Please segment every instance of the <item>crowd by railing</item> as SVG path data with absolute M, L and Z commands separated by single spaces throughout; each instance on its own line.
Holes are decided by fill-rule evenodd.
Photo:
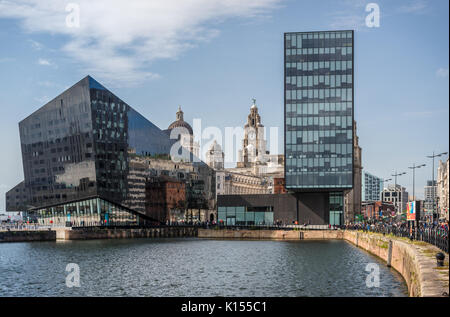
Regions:
M 385 235 L 391 235 L 397 237 L 409 238 L 412 241 L 422 241 L 433 245 L 447 253 L 449 252 L 449 231 L 448 224 L 422 224 L 417 227 L 410 227 L 405 223 L 395 224 L 374 223 L 370 224 L 362 224 L 346 225 L 341 227 L 342 229 L 353 230 L 360 230 L 366 232 L 373 232 Z
M 49 226 L 43 226 L 36 223 L 29 224 L 23 223 L 1 223 L 0 226 L 0 231 L 33 231 L 42 230 L 46 230 L 51 227 Z

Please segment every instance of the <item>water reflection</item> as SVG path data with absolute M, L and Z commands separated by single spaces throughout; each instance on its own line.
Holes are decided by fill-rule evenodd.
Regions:
M 105 240 L 54 242 L 12 243 L 0 244 L 0 296 L 390 296 L 407 296 L 407 288 L 400 275 L 387 267 L 381 260 L 343 241 L 312 241 L 290 242 L 264 241 L 224 241 L 189 239 L 141 239 L 137 240 Z M 66 273 L 65 268 L 68 263 L 77 263 L 80 267 L 81 288 L 67 288 L 65 284 Z M 366 279 L 368 274 L 365 270 L 367 263 L 378 263 L 380 268 L 380 288 L 366 288 Z

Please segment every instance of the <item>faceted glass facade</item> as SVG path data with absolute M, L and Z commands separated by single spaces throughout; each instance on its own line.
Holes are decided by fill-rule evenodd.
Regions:
M 228 226 L 241 225 L 243 226 L 248 225 L 254 225 L 259 226 L 263 225 L 267 226 L 269 225 L 273 225 L 273 218 L 274 220 L 273 211 L 273 207 L 262 207 L 260 208 L 240 206 L 236 207 L 224 207 L 220 206 L 222 207 L 218 207 L 218 223 L 223 224 Z
M 353 187 L 353 111 L 354 107 L 353 98 L 353 68 L 354 64 L 353 39 L 353 31 L 332 31 L 328 32 L 315 32 L 285 33 L 285 46 L 285 171 L 286 187 L 290 189 L 305 190 L 318 189 L 348 189 Z
M 69 202 L 89 199 L 97 197 L 126 207 L 131 200 L 130 193 L 137 188 L 145 193 L 145 184 L 137 184 L 130 181 L 132 177 L 130 163 L 132 155 L 161 156 L 168 157 L 173 142 L 165 133 L 92 78 L 87 76 L 23 120 L 19 124 L 25 181 L 20 186 L 22 195 L 15 195 L 11 190 L 7 195 L 7 210 L 16 211 L 18 206 L 23 210 L 35 210 L 50 206 L 63 206 Z M 144 202 L 139 205 L 140 211 L 144 211 Z
M 69 225 L 73 227 L 82 226 L 134 226 L 138 225 L 140 220 L 138 215 L 118 205 L 99 198 L 94 198 L 81 201 L 73 202 L 50 207 L 42 208 L 35 211 L 39 225 L 56 226 L 64 226 Z

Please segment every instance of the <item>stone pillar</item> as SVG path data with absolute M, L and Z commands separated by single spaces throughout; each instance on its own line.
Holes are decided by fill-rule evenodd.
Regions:
M 391 267 L 392 255 L 392 248 L 393 244 L 392 240 L 389 240 L 388 250 L 387 267 Z

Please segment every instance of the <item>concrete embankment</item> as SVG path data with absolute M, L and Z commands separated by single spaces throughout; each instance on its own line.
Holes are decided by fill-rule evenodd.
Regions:
M 197 237 L 197 228 L 193 227 L 161 227 L 159 228 L 134 228 L 120 229 L 98 228 L 85 228 L 81 229 L 61 228 L 56 228 L 52 230 L 32 231 L 6 231 L 0 232 L 0 242 L 14 242 L 33 241 L 78 240 L 101 239 L 113 239 L 136 238 L 160 238 L 183 237 Z
M 0 231 L 0 242 L 15 242 L 38 241 L 52 241 L 56 240 L 56 232 L 51 230 L 43 230 L 39 231 L 39 230 L 34 231 L 33 229 L 29 231 Z
M 197 237 L 197 228 L 193 227 L 162 227 L 160 228 L 147 228 L 125 229 L 90 228 L 69 230 L 65 229 L 60 229 L 56 230 L 56 240 L 77 240 L 100 239 L 113 239 L 136 238 L 161 238 L 184 237 Z
M 401 274 L 406 282 L 411 297 L 435 297 L 448 296 L 449 292 L 449 277 L 448 254 L 446 254 L 446 261 L 444 267 L 438 269 L 435 257 L 436 253 L 441 252 L 439 249 L 429 244 L 421 242 L 409 242 L 408 240 L 371 233 L 366 233 L 354 231 L 330 231 L 326 230 L 320 231 L 286 231 L 280 230 L 276 231 L 266 230 L 211 230 L 199 229 L 198 234 L 198 238 L 217 239 L 227 239 L 268 240 L 311 240 L 334 239 L 342 239 L 351 243 L 360 248 L 369 252 L 385 261 L 387 265 L 393 268 Z
M 333 230 L 315 230 L 307 231 L 285 230 L 229 230 L 223 229 L 219 230 L 209 229 L 198 229 L 198 238 L 217 239 L 238 239 L 261 240 L 293 240 L 316 239 L 342 239 L 343 235 L 343 231 Z

